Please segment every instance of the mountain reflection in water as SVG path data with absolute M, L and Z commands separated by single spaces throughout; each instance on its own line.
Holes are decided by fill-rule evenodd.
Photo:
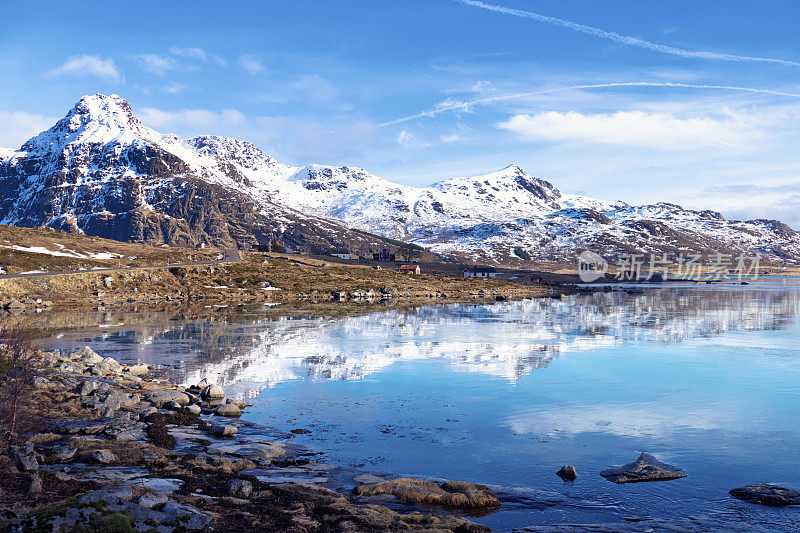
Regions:
M 96 351 L 113 350 L 116 358 L 124 362 L 144 361 L 167 367 L 175 380 L 189 385 L 208 377 L 239 397 L 255 397 L 265 388 L 289 380 L 360 380 L 399 361 L 440 358 L 456 371 L 480 372 L 513 381 L 547 364 L 562 354 L 625 342 L 679 342 L 687 338 L 713 336 L 727 331 L 779 329 L 792 322 L 800 307 L 800 293 L 773 281 L 745 287 L 725 285 L 703 286 L 671 286 L 632 295 L 620 290 L 571 296 L 565 299 L 541 299 L 489 304 L 459 304 L 423 307 L 417 311 L 386 311 L 358 316 L 330 318 L 270 318 L 257 314 L 242 320 L 178 320 L 164 314 L 102 314 L 102 327 L 63 332 L 60 337 L 46 343 L 55 348 L 70 349 L 88 342 Z

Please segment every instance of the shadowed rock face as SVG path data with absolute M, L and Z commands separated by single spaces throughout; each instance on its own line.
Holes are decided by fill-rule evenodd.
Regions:
M 609 467 L 600 472 L 600 475 L 611 481 L 619 484 L 650 481 L 659 481 L 676 479 L 686 477 L 686 474 L 681 471 L 678 467 L 661 462 L 651 455 L 643 452 L 634 462 L 622 465 L 618 467 Z
M 775 485 L 760 483 L 737 488 L 730 490 L 729 494 L 734 497 L 748 502 L 772 506 L 779 506 L 800 505 L 800 493 L 796 491 Z

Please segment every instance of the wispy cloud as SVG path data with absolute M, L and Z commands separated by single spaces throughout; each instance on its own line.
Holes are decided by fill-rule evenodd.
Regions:
M 685 49 L 661 44 L 574 22 L 544 15 L 530 11 L 514 9 L 498 5 L 490 4 L 476 0 L 454 0 L 462 4 L 476 7 L 503 14 L 530 19 L 616 42 L 622 44 L 642 48 L 660 53 L 690 58 L 739 62 L 756 62 L 771 63 L 795 66 L 800 66 L 800 62 L 777 58 L 757 57 L 705 51 Z
M 170 94 L 177 94 L 182 92 L 188 88 L 188 86 L 184 84 L 180 83 L 172 83 L 166 87 L 165 91 Z
M 239 65 L 249 73 L 252 74 L 256 74 L 262 72 L 264 68 L 263 64 L 259 60 L 252 56 L 247 54 L 239 56 Z
M 182 47 L 172 46 L 169 50 L 171 55 L 185 59 L 198 61 L 215 63 L 221 66 L 226 66 L 227 62 L 225 59 L 217 55 L 207 53 L 205 49 L 198 47 Z
M 211 131 L 214 127 L 242 125 L 246 120 L 245 115 L 236 109 L 225 109 L 221 111 L 213 111 L 201 109 L 188 109 L 170 112 L 152 108 L 137 109 L 137 113 L 143 122 L 154 128 L 170 127 L 189 128 Z
M 529 139 L 552 141 L 584 142 L 635 146 L 668 150 L 688 150 L 705 149 L 709 147 L 730 147 L 750 144 L 761 135 L 757 129 L 749 128 L 739 117 L 732 117 L 721 120 L 709 117 L 678 118 L 670 114 L 636 111 L 607 114 L 585 114 L 574 111 L 566 112 L 548 111 L 534 114 L 518 114 L 499 124 L 499 128 L 509 130 Z
M 585 90 L 609 88 L 640 87 L 696 89 L 701 90 L 719 90 L 745 92 L 793 98 L 800 98 L 800 93 L 767 89 L 722 85 L 696 84 L 664 82 L 613 82 L 609 83 L 576 85 L 509 94 L 466 100 L 454 100 L 448 99 L 427 110 L 378 124 L 379 127 L 389 126 L 420 118 L 431 117 L 450 111 L 470 111 L 477 106 L 506 101 L 522 99 L 536 96 L 576 90 Z
M 133 57 L 143 66 L 143 68 L 148 71 L 153 72 L 159 75 L 164 75 L 166 71 L 174 68 L 175 64 L 171 59 L 154 54 L 140 54 Z
M 185 48 L 172 46 L 170 49 L 170 54 L 185 58 L 194 59 L 198 59 L 203 61 L 207 60 L 207 54 L 204 49 L 197 47 L 189 47 Z
M 81 75 L 116 80 L 120 78 L 120 74 L 112 59 L 104 59 L 95 55 L 81 55 L 79 56 L 71 56 L 61 65 L 45 73 L 47 77 L 56 77 L 64 75 Z

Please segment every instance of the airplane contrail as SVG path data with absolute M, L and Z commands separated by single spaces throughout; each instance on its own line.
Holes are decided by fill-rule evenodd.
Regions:
M 483 105 L 503 101 L 572 90 L 623 87 L 672 87 L 677 88 L 700 89 L 727 90 L 796 98 L 800 98 L 800 93 L 795 93 L 765 89 L 724 85 L 694 84 L 667 82 L 619 82 L 615 83 L 588 84 L 554 88 L 481 98 L 468 101 L 461 101 L 443 104 L 428 110 L 378 124 L 378 128 L 397 124 L 424 117 L 433 117 L 442 113 L 460 109 L 465 110 L 478 105 Z
M 622 44 L 639 47 L 661 53 L 684 57 L 739 62 L 756 62 L 771 63 L 795 66 L 800 66 L 800 62 L 775 58 L 755 57 L 704 51 L 689 50 L 648 41 L 635 37 L 620 34 L 562 19 L 543 15 L 529 11 L 514 9 L 498 5 L 490 4 L 477 0 L 454 0 L 462 4 L 480 8 L 495 12 L 529 19 L 573 30 L 585 34 L 614 41 Z

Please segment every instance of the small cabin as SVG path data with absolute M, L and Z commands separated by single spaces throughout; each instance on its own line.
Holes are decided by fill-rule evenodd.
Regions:
M 468 278 L 492 278 L 496 277 L 497 273 L 496 269 L 494 267 L 480 266 L 475 266 L 464 269 L 463 273 L 463 277 Z
M 349 249 L 345 248 L 334 248 L 329 250 L 327 255 L 336 257 L 344 259 L 350 259 L 351 257 Z
M 373 259 L 379 261 L 388 261 L 392 262 L 396 260 L 395 254 L 391 252 L 388 248 L 384 248 L 379 252 L 373 254 Z
M 402 265 L 399 269 L 399 273 L 402 274 L 421 275 L 421 270 L 419 265 Z

